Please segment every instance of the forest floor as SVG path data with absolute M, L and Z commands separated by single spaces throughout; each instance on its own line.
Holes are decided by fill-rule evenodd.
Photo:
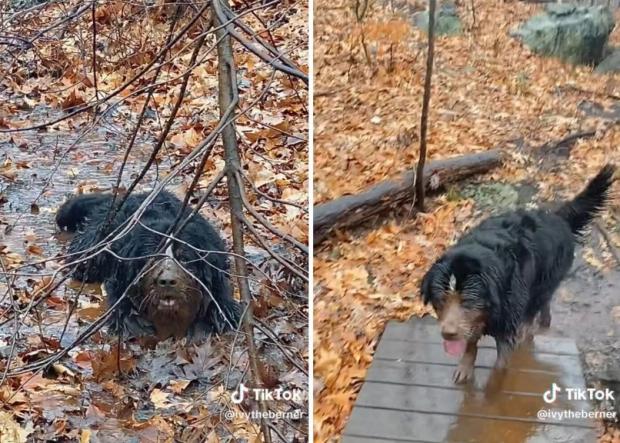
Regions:
M 539 10 L 541 5 L 483 0 L 475 3 L 475 12 L 468 6 L 457 7 L 464 26 L 463 35 L 437 38 L 429 120 L 428 150 L 430 160 L 500 148 L 508 155 L 502 167 L 454 186 L 427 201 L 427 213 L 410 216 L 407 208 L 348 232 L 340 232 L 314 250 L 314 433 L 317 442 L 337 441 L 346 423 L 386 321 L 430 314 L 419 298 L 420 279 L 431 263 L 460 235 L 490 213 L 516 206 L 533 206 L 572 196 L 607 162 L 620 163 L 620 133 L 619 128 L 620 84 L 615 76 L 595 75 L 589 67 L 573 67 L 534 55 L 507 33 Z M 410 10 L 424 10 L 423 2 L 372 2 L 362 23 L 357 21 L 350 1 L 315 1 L 314 191 L 315 204 L 362 190 L 370 184 L 393 177 L 416 164 L 427 41 L 426 35 L 411 26 Z M 595 373 L 610 362 L 603 357 L 616 348 L 620 334 L 620 305 L 614 296 L 619 286 L 618 265 L 612 251 L 620 247 L 620 204 L 616 196 L 591 236 L 580 249 L 574 270 L 556 296 L 553 333 L 576 337 L 588 373 Z M 620 432 L 612 426 L 601 427 L 601 442 L 620 441 Z M 594 136 L 576 137 L 573 143 L 556 143 L 566 136 L 593 131 Z M 610 37 L 612 46 L 620 43 L 620 31 L 617 27 Z M 582 300 L 583 293 L 595 301 Z
M 153 5 L 122 1 L 99 2 L 95 11 L 82 1 L 40 2 L 26 10 L 3 11 L 0 57 L 0 333 L 0 434 L 15 441 L 145 442 L 257 440 L 259 423 L 245 413 L 256 405 L 232 403 L 231 397 L 241 381 L 247 384 L 248 352 L 243 335 L 229 334 L 199 342 L 169 340 L 156 344 L 135 340 L 121 344 L 103 328 L 86 341 L 71 345 L 107 309 L 99 287 L 93 284 L 82 291 L 79 283 L 64 283 L 50 294 L 45 293 L 61 264 L 66 241 L 54 225 L 55 210 L 71 194 L 113 190 L 123 163 L 120 189 L 127 188 L 142 171 L 177 102 L 184 74 L 191 70 L 188 87 L 161 151 L 136 189 L 149 190 L 175 171 L 170 190 L 183 197 L 197 172 L 201 176 L 189 203 L 195 203 L 221 172 L 225 164 L 221 141 L 216 143 L 201 171 L 196 160 L 178 172 L 178 165 L 214 130 L 219 120 L 216 38 L 211 29 L 194 65 L 189 62 L 206 20 L 180 33 L 204 2 L 183 8 L 174 31 L 182 36 L 169 50 L 156 78 L 157 64 L 150 64 L 169 38 L 176 4 L 157 2 Z M 276 71 L 239 44 L 234 44 L 241 109 L 248 111 L 235 122 L 250 205 L 275 228 L 307 244 L 308 160 L 307 87 L 300 81 Z M 256 229 L 265 244 L 246 238 L 246 254 L 252 265 L 250 279 L 258 325 L 257 345 L 263 380 L 271 387 L 308 391 L 308 314 L 307 283 L 272 258 L 265 248 L 276 251 L 307 271 L 307 256 L 283 242 L 280 236 L 256 222 Z M 282 6 L 234 3 L 233 8 L 246 23 L 307 73 L 308 67 L 307 2 L 292 2 Z M 297 413 L 297 419 L 276 421 L 273 431 L 289 442 L 307 437 L 307 398 L 299 402 L 272 402 L 273 410 Z M 231 222 L 226 180 L 217 185 L 201 212 L 221 231 L 229 249 L 231 244 Z M 69 354 L 44 371 L 19 371 L 55 354 L 70 346 Z M 156 83 L 132 152 L 123 159 L 151 85 Z

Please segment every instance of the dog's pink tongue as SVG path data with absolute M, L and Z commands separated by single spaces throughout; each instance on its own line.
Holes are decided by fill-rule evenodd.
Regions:
M 465 352 L 466 344 L 466 340 L 444 340 L 443 345 L 444 345 L 444 349 L 446 353 L 452 356 L 461 356 Z

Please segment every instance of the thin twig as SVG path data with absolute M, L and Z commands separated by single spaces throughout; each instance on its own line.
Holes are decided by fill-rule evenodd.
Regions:
M 582 131 L 570 134 L 557 141 L 547 143 L 540 147 L 540 150 L 544 152 L 548 151 L 552 151 L 562 146 L 566 145 L 570 145 L 576 141 L 582 138 L 587 138 L 592 137 L 596 135 L 596 131 Z
M 424 212 L 425 185 L 424 180 L 424 169 L 427 153 L 427 132 L 429 107 L 431 92 L 431 85 L 433 64 L 434 52 L 434 36 L 436 0 L 429 0 L 428 43 L 427 61 L 421 118 L 420 129 L 420 148 L 419 157 L 416 170 L 415 185 L 415 205 L 419 212 Z
M 289 66 L 279 61 L 282 56 L 281 55 L 272 57 L 264 52 L 264 48 L 253 44 L 243 37 L 239 32 L 235 31 L 232 25 L 227 23 L 229 20 L 224 11 L 225 8 L 217 1 L 213 1 L 213 10 L 218 20 L 225 28 L 227 33 L 240 43 L 247 49 L 262 60 L 278 70 L 294 76 L 308 84 L 309 82 L 308 76 L 297 68 Z
M 166 54 L 168 50 L 178 42 L 194 25 L 202 16 L 209 6 L 207 2 L 203 7 L 178 34 L 171 39 L 169 43 L 158 53 L 143 67 L 129 79 L 120 86 L 105 97 L 101 99 L 78 108 L 67 114 L 47 122 L 26 127 L 5 129 L 0 127 L 0 133 L 21 132 L 38 129 L 42 129 L 73 117 L 105 102 L 118 95 L 130 86 L 134 84 L 147 72 L 151 69 L 156 62 Z
M 268 230 L 275 235 L 292 244 L 297 248 L 303 252 L 307 254 L 308 252 L 308 247 L 293 237 L 289 235 L 282 232 L 270 223 L 252 206 L 247 198 L 246 194 L 244 189 L 240 189 L 241 196 L 242 200 L 244 206 L 252 216 L 262 224 Z M 237 174 L 237 180 L 242 184 L 242 179 L 240 174 Z
M 95 92 L 95 100 L 98 101 L 99 99 L 98 87 L 97 78 L 97 62 L 96 58 L 97 50 L 97 35 L 96 14 L 97 0 L 93 0 L 92 5 L 92 12 L 91 10 L 93 31 L 92 40 L 92 61 L 93 81 L 93 85 Z M 98 108 L 96 105 L 93 109 L 94 116 L 98 114 Z

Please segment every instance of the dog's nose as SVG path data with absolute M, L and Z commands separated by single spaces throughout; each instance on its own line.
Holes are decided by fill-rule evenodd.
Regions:
M 160 278 L 157 282 L 159 286 L 166 287 L 173 287 L 177 286 L 177 280 L 173 279 Z
M 441 333 L 443 338 L 446 340 L 454 340 L 458 338 L 458 333 L 456 329 L 442 329 Z

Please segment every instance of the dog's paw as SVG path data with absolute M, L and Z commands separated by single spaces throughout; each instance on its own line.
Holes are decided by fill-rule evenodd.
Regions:
M 474 368 L 473 364 L 469 365 L 460 364 L 455 371 L 453 377 L 453 382 L 456 384 L 460 384 L 465 383 L 473 378 L 474 372 Z
M 509 355 L 503 353 L 499 355 L 498 356 L 494 365 L 494 369 L 497 371 L 505 371 L 508 365 L 508 361 Z
M 544 329 L 546 329 L 550 328 L 551 322 L 551 314 L 547 312 L 548 313 L 543 313 L 543 315 L 541 315 L 540 322 L 540 327 Z

